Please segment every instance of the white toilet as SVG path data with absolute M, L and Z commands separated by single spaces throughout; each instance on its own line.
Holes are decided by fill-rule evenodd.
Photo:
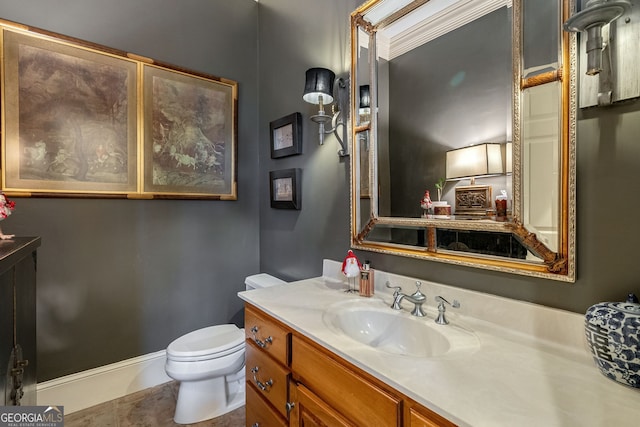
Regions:
M 168 376 L 180 382 L 174 421 L 179 424 L 192 424 L 225 414 L 245 404 L 245 376 L 244 367 L 245 355 L 244 330 L 233 324 L 225 324 L 203 328 L 186 334 L 171 342 L 167 348 L 165 369 Z M 248 290 L 284 284 L 287 282 L 263 273 L 247 277 L 244 282 Z

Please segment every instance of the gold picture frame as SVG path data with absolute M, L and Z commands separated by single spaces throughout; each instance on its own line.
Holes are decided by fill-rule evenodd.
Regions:
M 143 67 L 143 96 L 144 102 L 143 123 L 144 128 L 143 179 L 143 194 L 150 194 L 156 197 L 184 197 L 236 199 L 235 177 L 236 173 L 236 117 L 234 112 L 237 96 L 237 88 L 235 84 L 194 75 L 146 64 Z
M 201 198 L 221 200 L 237 200 L 237 82 L 157 62 L 147 58 L 0 19 L 0 32 L 2 51 L 2 145 L 1 149 L 2 191 L 13 196 L 159 198 Z

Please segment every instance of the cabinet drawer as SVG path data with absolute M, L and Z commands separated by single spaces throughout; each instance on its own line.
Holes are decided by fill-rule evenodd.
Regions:
M 255 309 L 247 305 L 245 308 L 245 333 L 246 339 L 254 343 L 264 351 L 268 353 L 275 359 L 284 365 L 288 366 L 289 362 L 290 347 L 289 343 L 290 337 L 290 333 L 286 330 L 271 320 L 258 313 Z
M 292 340 L 292 370 L 296 379 L 301 382 L 330 406 L 349 418 L 353 422 L 358 425 L 377 426 L 399 426 L 401 419 L 401 412 L 402 408 L 401 399 L 389 393 L 361 377 L 351 370 L 337 362 L 319 349 L 294 336 Z
M 246 426 L 251 427 L 255 425 L 269 427 L 286 427 L 287 423 L 285 419 L 270 406 L 262 397 L 252 384 L 247 383 L 246 388 Z
M 457 426 L 440 416 L 425 408 L 410 407 L 409 410 L 408 423 L 405 427 L 455 427 Z
M 249 341 L 246 347 L 246 376 L 247 382 L 251 383 L 259 394 L 273 405 L 276 410 L 285 417 L 287 416 L 286 409 L 288 390 L 289 371 L 270 357 L 264 352 Z

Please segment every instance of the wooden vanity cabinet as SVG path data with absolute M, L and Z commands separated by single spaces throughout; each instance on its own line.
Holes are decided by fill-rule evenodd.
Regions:
M 291 330 L 285 325 L 247 303 L 245 309 L 245 331 L 247 338 L 247 380 L 246 427 L 290 426 L 319 427 L 375 426 L 394 427 L 455 427 L 455 425 L 309 339 Z M 258 372 L 251 372 L 255 365 L 259 367 Z M 271 380 L 269 387 L 263 387 Z

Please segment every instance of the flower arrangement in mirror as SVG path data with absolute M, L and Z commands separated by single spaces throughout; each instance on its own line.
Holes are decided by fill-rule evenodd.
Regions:
M 11 214 L 15 207 L 15 202 L 9 199 L 0 191 L 0 221 L 5 219 Z M 11 239 L 16 235 L 10 234 L 4 234 L 0 227 L 0 240 L 6 240 Z
M 438 201 L 441 201 L 442 193 L 444 188 L 446 184 L 446 179 L 443 177 L 442 177 L 436 182 L 435 186 L 437 190 L 437 193 Z
M 443 177 L 437 181 L 435 185 L 437 192 L 438 201 L 433 203 L 434 214 L 434 218 L 445 219 L 449 219 L 451 216 L 451 206 L 445 201 L 441 200 L 443 190 L 446 184 L 446 179 Z

